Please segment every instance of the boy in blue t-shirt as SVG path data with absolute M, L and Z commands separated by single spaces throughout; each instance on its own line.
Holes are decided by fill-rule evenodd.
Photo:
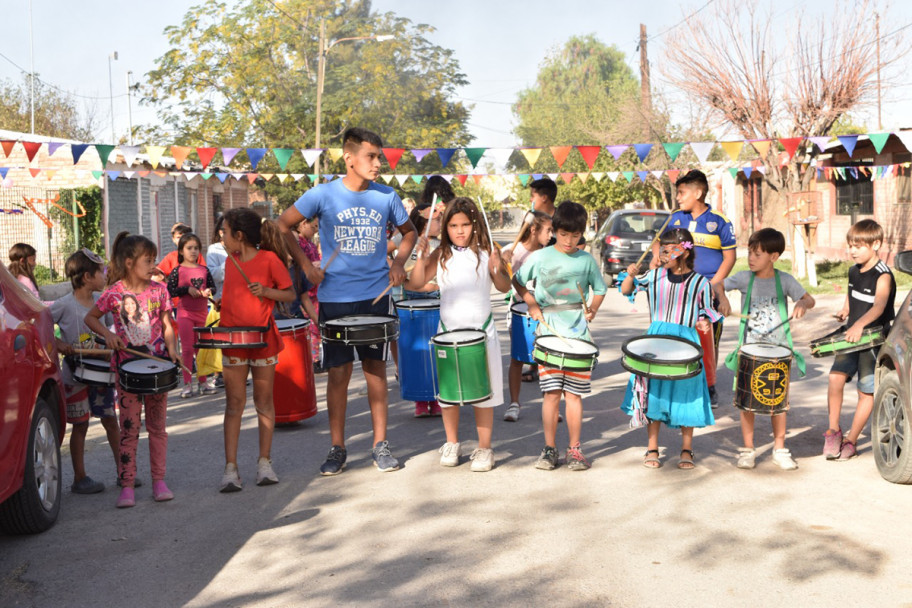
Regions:
M 583 206 L 567 200 L 558 206 L 551 220 L 557 243 L 531 253 L 514 277 L 512 286 L 529 307 L 529 314 L 533 319 L 546 322 L 551 329 L 563 338 L 591 341 L 588 324 L 595 316 L 608 290 L 596 261 L 586 252 L 578 249 L 578 244 L 586 225 L 588 214 Z M 570 470 L 586 470 L 591 466 L 580 450 L 582 415 L 582 395 L 591 392 L 591 369 L 560 369 L 544 364 L 539 365 L 539 382 L 543 394 L 542 417 L 546 444 L 536 464 L 538 469 L 551 470 L 558 466 L 556 435 L 561 395 L 565 398 L 569 441 L 566 463 Z M 524 287 L 531 280 L 535 281 L 534 295 Z M 584 299 L 592 288 L 592 302 L 587 306 Z M 542 325 L 538 330 L 543 335 L 553 333 Z
M 322 326 L 327 321 L 350 315 L 390 314 L 389 295 L 382 295 L 388 286 L 400 286 L 406 278 L 404 266 L 414 246 L 417 235 L 400 199 L 393 189 L 374 182 L 380 170 L 382 141 L 378 135 L 365 129 L 351 128 L 343 134 L 343 157 L 348 171 L 343 178 L 311 188 L 280 216 L 279 223 L 290 251 L 313 285 L 319 285 L 319 321 Z M 365 376 L 373 426 L 373 461 L 380 471 L 398 470 L 400 464 L 391 454 L 386 436 L 388 401 L 386 372 L 387 344 L 353 346 L 324 340 L 322 367 L 328 370 L 327 401 L 332 447 L 320 470 L 322 475 L 334 475 L 342 472 L 347 456 L 344 440 L 347 393 L 356 350 Z M 302 251 L 292 228 L 306 218 L 318 218 L 321 247 L 325 255 L 338 251 L 338 258 L 327 268 L 316 268 Z M 386 226 L 390 220 L 403 236 L 395 260 L 388 264 Z

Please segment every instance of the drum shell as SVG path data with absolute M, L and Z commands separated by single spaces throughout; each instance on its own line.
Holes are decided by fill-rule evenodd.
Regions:
M 859 341 L 851 344 L 845 340 L 845 329 L 841 328 L 821 338 L 814 340 L 810 343 L 810 350 L 813 357 L 818 358 L 850 353 L 878 347 L 884 342 L 884 336 L 881 326 L 865 328 Z
M 540 336 L 534 340 L 533 357 L 535 362 L 548 367 L 561 370 L 585 372 L 594 369 L 598 354 L 598 348 L 594 354 L 575 353 L 565 352 L 543 345 L 540 339 L 549 336 Z M 581 342 L 595 346 L 593 343 L 582 340 L 575 340 Z
M 398 305 L 409 301 L 397 303 L 396 308 L 399 324 L 398 353 L 399 382 L 402 399 L 414 401 L 430 401 L 435 399 L 438 391 L 436 380 L 437 376 L 434 354 L 431 347 L 431 340 L 437 332 L 440 319 L 439 301 L 435 307 L 412 308 Z
M 258 349 L 268 346 L 265 340 L 268 327 L 217 327 L 194 327 L 194 337 L 195 341 L 194 348 L 201 349 Z
M 535 362 L 533 355 L 536 329 L 539 327 L 539 322 L 531 318 L 527 313 L 517 309 L 519 302 L 511 307 L 511 358 L 522 363 L 531 364 Z
M 108 388 L 114 387 L 116 382 L 116 373 L 111 369 L 109 361 L 80 358 L 76 360 L 77 365 L 73 373 L 73 379 L 88 386 Z
M 161 368 L 154 373 L 138 372 L 132 372 L 123 368 L 123 364 L 128 362 L 122 362 L 118 372 L 118 381 L 120 390 L 133 394 L 158 394 L 165 393 L 177 387 L 179 382 L 180 368 L 172 363 L 160 363 Z
M 275 373 L 273 396 L 276 423 L 285 423 L 296 422 L 317 415 L 317 404 L 310 338 L 310 321 L 304 319 L 275 321 L 285 348 L 279 353 Z
M 332 343 L 338 343 L 353 346 L 383 344 L 397 339 L 399 334 L 399 325 L 398 318 L 387 315 L 364 314 L 362 315 L 347 315 L 347 317 L 373 318 L 377 321 L 372 324 L 361 324 L 349 326 L 344 326 L 344 317 L 328 320 L 321 325 L 320 330 L 322 340 Z
M 626 340 L 622 345 L 622 366 L 631 373 L 645 377 L 660 380 L 684 380 L 699 375 L 703 368 L 702 361 L 705 354 L 699 345 L 687 339 L 677 336 L 658 334 L 648 334 Z M 631 344 L 637 341 L 650 339 L 667 340 L 677 342 L 683 342 L 695 349 L 695 354 L 692 358 L 679 360 L 652 358 L 646 358 L 629 348 Z
M 743 348 L 739 351 L 734 402 L 735 407 L 741 410 L 770 416 L 787 412 L 789 408 L 788 392 L 790 375 L 791 353 L 781 357 L 751 354 Z
M 488 400 L 492 395 L 487 359 L 487 346 L 484 332 L 479 331 L 480 340 L 457 344 L 441 342 L 441 338 L 451 332 L 445 332 L 434 336 L 432 341 L 436 363 L 437 377 L 439 388 L 437 399 L 441 403 L 449 405 L 462 405 L 476 403 Z

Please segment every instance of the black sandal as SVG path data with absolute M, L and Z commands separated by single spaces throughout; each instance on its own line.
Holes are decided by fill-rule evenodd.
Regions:
M 681 458 L 677 466 L 679 469 L 686 470 L 691 470 L 695 468 L 694 451 L 689 449 L 681 449 Z M 686 460 L 684 456 L 686 454 L 690 457 Z
M 643 464 L 646 468 L 657 469 L 661 467 L 662 463 L 659 457 L 659 449 L 654 449 L 652 450 L 647 450 L 644 455 L 644 459 Z M 650 457 L 650 454 L 655 454 L 655 457 Z

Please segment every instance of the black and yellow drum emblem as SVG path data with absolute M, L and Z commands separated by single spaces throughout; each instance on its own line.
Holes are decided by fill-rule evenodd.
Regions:
M 781 361 L 764 363 L 754 369 L 751 378 L 751 392 L 754 399 L 765 406 L 772 407 L 778 406 L 786 396 L 788 391 L 789 371 L 788 363 Z
M 790 368 L 792 353 L 790 349 L 777 345 L 753 343 L 744 345 L 739 350 L 734 405 L 741 410 L 767 415 L 774 415 L 786 412 L 789 408 L 788 395 Z

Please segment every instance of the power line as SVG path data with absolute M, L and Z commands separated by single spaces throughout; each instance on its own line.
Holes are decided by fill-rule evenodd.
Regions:
M 651 41 L 662 36 L 683 24 L 702 11 L 716 0 L 708 0 L 705 4 L 683 19 L 675 24 L 648 38 L 647 42 Z
M 107 101 L 112 98 L 109 96 L 89 96 L 71 92 L 55 85 L 39 77 L 35 76 L 35 80 L 52 89 L 69 96 L 96 101 Z M 0 58 L 4 59 L 25 74 L 29 74 L 29 71 L 20 66 L 14 61 L 2 53 L 0 53 Z M 114 99 L 125 97 L 128 95 L 126 93 L 113 96 Z

